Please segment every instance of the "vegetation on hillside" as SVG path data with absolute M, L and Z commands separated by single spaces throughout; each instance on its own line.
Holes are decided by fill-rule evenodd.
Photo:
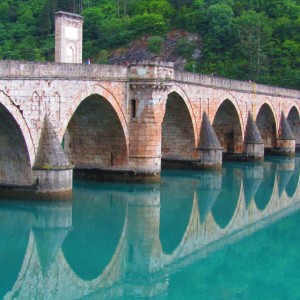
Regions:
M 220 76 L 242 80 L 249 80 L 274 85 L 300 89 L 300 0 L 161 0 L 0 0 L 0 58 L 4 59 L 45 61 L 54 59 L 54 35 L 53 12 L 61 10 L 78 13 L 84 16 L 84 58 L 92 57 L 94 62 L 101 63 L 106 63 L 112 50 L 124 47 L 134 40 L 147 36 L 148 50 L 158 55 L 167 36 L 171 30 L 178 29 L 198 35 L 201 40 L 201 47 L 192 40 L 182 38 L 178 39 L 174 54 L 180 55 L 185 58 L 186 70 L 209 74 L 214 73 Z

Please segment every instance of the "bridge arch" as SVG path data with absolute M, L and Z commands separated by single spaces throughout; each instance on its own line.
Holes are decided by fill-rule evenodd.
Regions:
M 242 121 L 237 104 L 230 100 L 226 98 L 221 104 L 216 111 L 213 123 L 213 127 L 217 136 L 222 147 L 224 152 L 233 153 L 242 152 L 243 148 L 243 140 Z
M 18 126 L 20 131 L 21 132 L 26 145 L 27 152 L 29 157 L 31 167 L 34 163 L 35 155 L 35 149 L 30 131 L 25 120 L 23 116 L 18 108 L 12 101 L 4 92 L 0 90 L 0 105 L 1 105 L 7 110 Z
M 293 132 L 296 139 L 296 143 L 300 143 L 300 120 L 299 116 L 300 116 L 299 112 L 299 108 L 295 105 L 293 105 L 288 111 L 286 116 L 289 124 Z
M 276 146 L 277 130 L 278 127 L 276 118 L 276 114 L 274 109 L 270 103 L 266 103 L 262 104 L 258 111 L 258 113 L 256 117 L 256 124 L 257 126 L 264 143 L 264 147 L 267 148 L 274 147 Z
M 64 148 L 69 158 L 70 162 L 74 164 L 77 168 L 90 168 L 90 167 L 103 169 L 104 168 L 118 168 L 128 164 L 128 148 L 121 124 L 111 105 L 102 97 L 98 95 L 91 95 L 82 102 L 75 112 L 67 128 L 64 143 Z
M 5 95 L 0 93 L 0 143 L 1 147 L 0 158 L 0 183 L 11 184 L 28 185 L 32 184 L 32 173 L 31 166 L 33 157 L 30 158 L 29 149 L 33 150 L 33 146 L 31 143 L 31 137 L 25 122 L 20 112 L 17 107 L 13 107 L 13 105 Z M 27 141 L 32 148 L 28 148 Z M 26 136 L 28 140 L 24 140 Z
M 70 162 L 74 164 L 76 168 L 82 168 L 117 169 L 128 165 L 128 140 L 127 125 L 120 108 L 114 98 L 106 92 L 101 95 L 98 93 L 90 94 L 85 98 L 81 100 L 77 100 L 76 110 L 73 111 L 64 135 L 64 148 L 69 158 Z M 104 95 L 109 96 L 109 99 L 105 98 Z
M 74 100 L 70 105 L 65 116 L 61 116 L 64 118 L 64 122 L 61 124 L 61 128 L 58 135 L 60 140 L 62 140 L 70 120 L 81 103 L 87 98 L 92 95 L 98 95 L 102 97 L 111 105 L 119 120 L 122 126 L 126 140 L 127 146 L 129 141 L 128 128 L 128 124 L 125 116 L 124 109 L 119 103 L 122 103 L 106 89 L 100 85 L 96 84 L 88 87 L 74 96 Z
M 173 93 L 174 93 L 178 94 L 185 103 L 187 110 L 188 108 L 189 113 L 193 126 L 194 135 L 195 139 L 195 145 L 199 144 L 198 143 L 198 134 L 197 132 L 199 128 L 199 124 L 197 123 L 197 119 L 196 114 L 191 103 L 191 102 L 186 93 L 178 84 L 173 85 L 171 92 L 170 90 L 168 94 L 169 95 Z
M 181 95 L 174 91 L 172 91 L 168 96 L 166 103 L 165 112 L 162 124 L 162 159 L 180 159 L 189 160 L 197 158 L 196 143 L 197 143 L 196 138 L 195 119 L 189 102 L 185 99 Z

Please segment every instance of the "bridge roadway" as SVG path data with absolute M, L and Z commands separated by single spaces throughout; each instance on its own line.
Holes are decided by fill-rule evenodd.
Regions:
M 146 62 L 130 66 L 24 62 L 20 61 L 0 61 L 0 142 L 1 146 L 0 169 L 1 194 L 9 195 L 11 191 L 21 190 L 21 196 L 25 196 L 29 190 L 35 194 L 42 194 L 48 197 L 70 197 L 72 186 L 72 166 L 79 176 L 111 176 L 115 178 L 120 175 L 127 180 L 155 180 L 160 178 L 161 160 L 190 167 L 209 167 L 214 164 L 220 165 L 221 161 L 217 151 L 227 154 L 243 154 L 245 158 L 256 155 L 256 150 L 249 156 L 247 145 L 261 146 L 267 149 L 277 149 L 280 153 L 293 154 L 295 150 L 295 141 L 300 144 L 300 128 L 299 111 L 300 91 L 262 85 L 251 82 L 244 82 L 209 76 L 183 72 L 174 69 L 172 63 L 154 62 Z M 253 120 L 252 126 L 255 134 L 245 132 L 250 115 Z M 210 145 L 210 135 L 216 135 L 219 145 Z M 205 115 L 208 117 L 206 126 L 201 126 Z M 213 127 L 206 132 L 201 132 L 201 128 Z
M 137 186 L 135 192 L 105 191 L 90 196 L 89 191 L 85 190 L 86 205 L 97 199 L 105 199 L 102 203 L 103 214 L 108 215 L 110 210 L 116 213 L 116 204 L 124 212 L 117 227 L 112 224 L 109 240 L 116 240 L 105 265 L 98 266 L 94 278 L 84 279 L 85 266 L 77 266 L 72 259 L 73 247 L 82 243 L 77 237 L 77 244 L 71 244 L 71 249 L 67 247 L 73 231 L 80 232 L 87 226 L 86 218 L 94 217 L 81 212 L 81 207 L 73 208 L 70 202 L 57 203 L 52 205 L 37 203 L 35 212 L 28 210 L 26 204 L 16 204 L 8 206 L 1 202 L 0 211 L 2 223 L 0 233 L 1 251 L 6 254 L 7 241 L 14 238 L 12 232 L 20 233 L 15 249 L 21 249 L 8 266 L 4 262 L 8 259 L 2 254 L 3 268 L 2 272 L 13 273 L 9 278 L 13 280 L 3 299 L 78 299 L 86 296 L 99 299 L 115 299 L 125 295 L 147 297 L 166 293 L 168 289 L 168 278 L 173 272 L 200 261 L 213 252 L 239 240 L 300 208 L 299 163 L 291 159 L 274 165 L 266 163 L 264 169 L 261 165 L 243 168 L 237 166 L 226 169 L 226 176 L 210 173 L 203 173 L 199 176 L 186 177 L 179 182 L 175 176 L 167 178 L 168 185 L 157 188 L 150 187 L 143 191 Z M 173 228 L 174 243 L 169 247 L 160 227 L 172 226 L 172 217 L 177 224 L 181 222 L 176 216 L 176 209 L 183 210 L 176 198 L 163 197 L 164 201 L 176 201 L 175 207 L 167 205 L 169 211 L 164 211 L 160 197 L 171 191 L 181 183 L 182 190 L 187 182 L 194 185 L 195 189 L 187 192 L 191 200 L 184 199 L 184 207 L 189 207 L 181 225 Z M 222 186 L 222 181 L 229 176 L 236 181 L 237 192 L 229 193 Z M 89 259 L 94 260 L 96 265 L 107 254 L 103 249 L 99 252 L 87 252 Z M 231 212 L 224 221 L 224 211 L 220 205 L 225 202 L 231 206 Z M 12 214 L 20 220 L 18 225 L 10 223 Z M 101 225 L 93 228 L 93 237 L 97 238 Z M 80 255 L 76 252 L 79 257 L 84 256 L 89 246 L 85 244 Z M 269 185 L 271 180 L 271 191 L 265 189 L 265 184 Z M 101 234 L 101 238 L 105 240 L 105 235 Z M 259 196 L 262 188 L 263 197 Z M 86 268 L 94 268 L 91 264 Z M 79 263 L 84 264 L 84 260 Z

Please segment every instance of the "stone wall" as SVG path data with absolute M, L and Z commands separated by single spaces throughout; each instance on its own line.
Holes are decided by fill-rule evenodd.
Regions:
M 143 173 L 159 173 L 161 169 L 161 157 L 181 160 L 198 159 L 198 146 L 203 112 L 205 111 L 218 136 L 226 152 L 229 144 L 224 140 L 233 136 L 233 146 L 228 150 L 236 152 L 242 151 L 246 123 L 249 111 L 257 122 L 258 127 L 267 147 L 275 146 L 280 117 L 282 112 L 293 125 L 294 132 L 299 132 L 300 124 L 297 120 L 300 110 L 299 101 L 300 91 L 260 85 L 247 82 L 242 82 L 211 76 L 177 72 L 170 63 L 145 63 L 128 66 L 88 65 L 83 64 L 43 63 L 8 61 L 0 61 L 0 103 L 7 111 L 7 115 L 14 120 L 24 141 L 23 152 L 28 154 L 28 161 L 21 170 L 26 174 L 25 165 L 33 166 L 38 148 L 44 118 L 47 114 L 60 141 L 65 137 L 65 148 L 75 165 L 102 168 L 120 168 Z M 95 107 L 84 100 L 96 96 Z M 136 101 L 135 111 L 136 116 L 132 115 L 132 100 Z M 9 141 L 3 139 L 2 144 L 6 143 L 8 149 L 12 147 Z M 75 151 L 71 151 L 72 145 L 78 144 Z
M 43 62 L 11 61 L 0 61 L 0 79 L 15 78 L 30 79 L 30 78 L 47 80 L 58 79 L 67 79 L 88 80 L 98 79 L 103 80 L 109 79 L 110 80 L 119 80 L 117 81 L 127 80 L 127 75 L 128 69 L 126 66 L 108 65 L 96 65 L 76 64 Z

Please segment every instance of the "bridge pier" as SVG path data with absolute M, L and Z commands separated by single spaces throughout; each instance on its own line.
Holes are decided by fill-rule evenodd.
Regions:
M 155 182 L 160 180 L 161 164 L 161 150 L 162 128 L 162 123 L 164 112 L 164 105 L 162 97 L 162 94 L 167 95 L 166 91 L 168 87 L 168 84 L 157 83 L 152 81 L 150 82 L 140 82 L 136 79 L 130 83 L 131 93 L 131 118 L 130 127 L 129 150 L 129 169 L 135 173 L 135 180 L 138 181 Z M 157 66 L 153 66 L 148 71 L 138 66 L 133 66 L 130 73 L 134 74 L 142 71 L 149 72 L 155 72 Z
M 221 169 L 222 163 L 222 148 L 211 124 L 205 111 L 204 112 L 202 118 L 202 123 L 200 135 L 200 145 L 199 143 L 200 161 L 196 165 L 201 169 L 207 169 L 216 170 Z
M 245 160 L 248 161 L 259 161 L 263 160 L 264 156 L 264 145 L 263 141 L 256 124 L 253 119 L 252 115 L 249 112 L 248 116 L 244 141 L 244 148 Z
M 296 144 L 296 140 L 292 130 L 283 112 L 282 111 L 281 115 L 279 132 L 277 142 L 277 147 L 275 148 L 268 149 L 268 150 L 267 154 L 285 156 L 294 156 L 295 154 Z
M 133 179 L 136 181 L 155 182 L 160 180 L 161 162 L 161 123 L 148 123 L 144 121 L 141 122 L 137 121 L 133 121 L 130 125 L 129 159 L 129 167 L 134 173 Z
M 37 185 L 37 189 L 34 196 L 46 199 L 70 199 L 72 195 L 72 187 L 73 167 L 69 162 L 61 146 L 50 120 L 45 115 L 44 125 L 39 143 L 38 151 L 33 169 L 33 173 L 36 179 Z

